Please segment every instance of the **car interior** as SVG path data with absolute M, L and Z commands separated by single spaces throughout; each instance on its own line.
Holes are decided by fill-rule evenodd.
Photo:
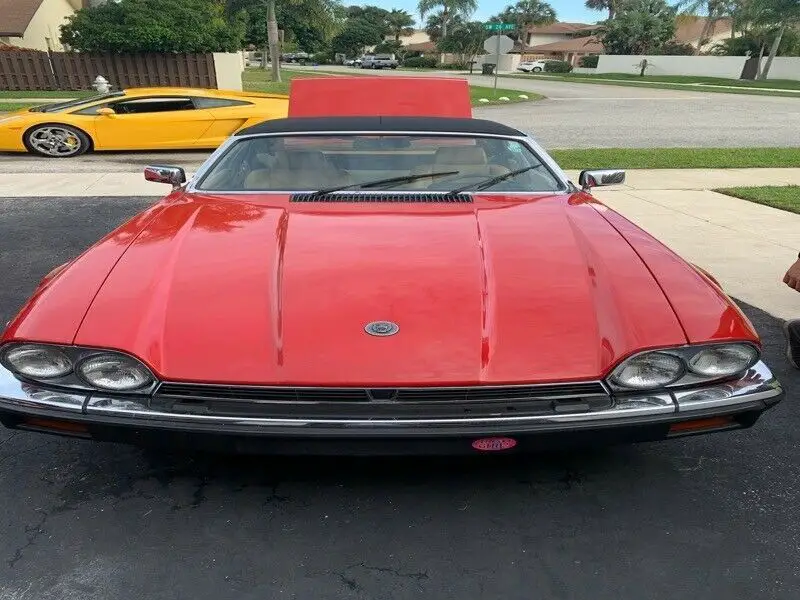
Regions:
M 343 186 L 357 187 L 359 183 L 406 176 L 412 177 L 445 172 L 458 172 L 448 176 L 420 177 L 412 181 L 387 184 L 386 189 L 409 191 L 416 190 L 445 191 L 485 180 L 527 167 L 533 168 L 524 174 L 498 184 L 496 190 L 515 191 L 555 191 L 561 187 L 559 182 L 538 159 L 519 142 L 494 138 L 443 137 L 426 139 L 407 136 L 363 136 L 307 137 L 293 138 L 262 137 L 246 139 L 234 145 L 212 168 L 198 184 L 199 189 L 211 191 L 272 191 L 313 190 Z

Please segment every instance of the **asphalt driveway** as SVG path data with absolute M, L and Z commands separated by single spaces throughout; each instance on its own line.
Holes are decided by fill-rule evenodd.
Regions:
M 800 594 L 800 577 L 796 557 L 800 545 L 799 464 L 800 420 L 794 398 L 800 388 L 800 375 L 785 368 L 779 322 L 759 310 L 744 307 L 766 341 L 765 357 L 787 388 L 788 398 L 750 430 L 673 441 L 568 454 L 428 460 L 335 460 L 172 455 L 131 448 L 0 430 L 0 597 L 4 600 L 172 600 L 357 599 L 506 600 L 553 599 L 631 600 L 745 598 L 795 600 Z M 131 198 L 0 199 L 0 320 L 7 320 L 46 271 L 75 254 L 152 200 Z

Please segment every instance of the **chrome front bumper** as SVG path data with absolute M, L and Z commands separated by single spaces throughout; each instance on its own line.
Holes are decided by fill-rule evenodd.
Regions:
M 45 415 L 50 418 L 141 427 L 163 428 L 176 425 L 211 431 L 216 427 L 229 431 L 273 433 L 279 431 L 290 434 L 313 428 L 354 432 L 358 431 L 437 430 L 500 430 L 558 428 L 602 426 L 620 422 L 676 421 L 748 410 L 761 412 L 778 401 L 783 390 L 766 365 L 760 361 L 740 379 L 700 387 L 658 393 L 630 394 L 612 396 L 613 404 L 611 408 L 589 412 L 511 416 L 506 413 L 481 417 L 437 418 L 378 418 L 366 419 L 344 418 L 254 418 L 165 412 L 151 409 L 148 397 L 112 397 L 101 394 L 53 391 L 21 380 L 0 366 L 0 413 L 12 413 L 24 415 Z

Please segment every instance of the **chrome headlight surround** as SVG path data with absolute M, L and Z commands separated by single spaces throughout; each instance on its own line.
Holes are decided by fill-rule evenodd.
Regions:
M 135 394 L 150 394 L 158 383 L 157 378 L 143 362 L 129 354 L 121 351 L 33 342 L 13 342 L 0 346 L 0 364 L 20 379 L 48 387 L 86 392 L 101 391 L 108 393 Z M 21 353 L 37 351 L 49 355 L 63 357 L 69 364 L 69 368 L 61 371 L 58 375 L 43 377 L 29 370 L 19 368 L 20 361 L 14 358 Z M 86 376 L 93 365 L 96 374 L 98 363 L 103 363 L 102 371 L 103 377 Z M 126 380 L 127 384 L 114 386 L 109 383 L 115 378 L 119 380 Z M 131 372 L 136 373 L 136 377 L 131 377 Z
M 606 381 L 613 390 L 629 392 L 700 385 L 730 378 L 743 373 L 757 363 L 760 358 L 760 349 L 750 342 L 725 342 L 721 343 L 702 344 L 650 350 L 632 355 L 619 363 L 611 372 Z M 666 368 L 657 368 L 652 366 L 663 367 L 668 364 L 672 365 L 671 373 L 666 372 Z M 648 367 L 650 371 L 651 383 L 641 380 L 646 379 Z M 639 374 L 638 382 L 631 374 Z

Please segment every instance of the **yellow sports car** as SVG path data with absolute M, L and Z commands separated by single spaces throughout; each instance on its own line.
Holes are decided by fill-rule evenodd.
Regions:
M 0 116 L 0 151 L 29 152 L 50 157 L 74 157 L 90 150 L 105 151 L 216 148 L 229 136 L 240 129 L 268 119 L 287 117 L 288 96 L 270 94 L 209 89 L 169 88 L 136 88 L 83 99 L 43 105 Z

